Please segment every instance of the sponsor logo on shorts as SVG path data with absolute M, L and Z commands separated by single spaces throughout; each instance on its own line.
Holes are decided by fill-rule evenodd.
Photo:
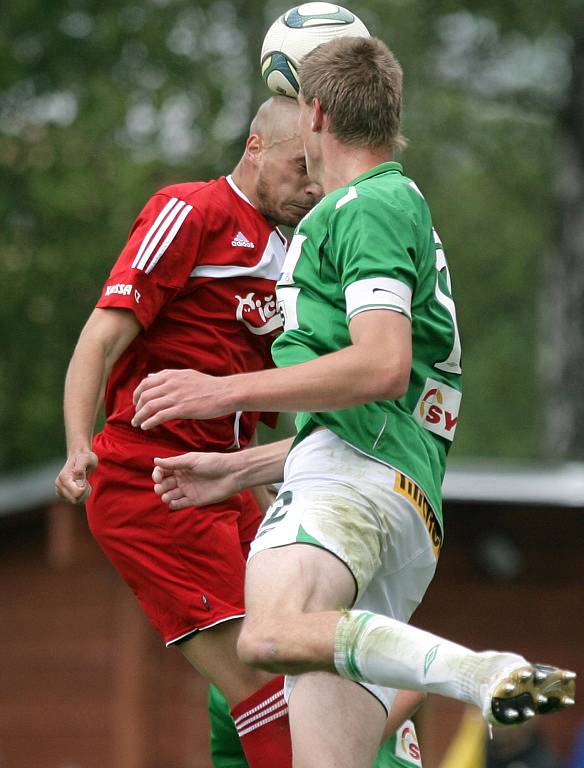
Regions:
M 430 536 L 435 555 L 438 558 L 442 546 L 443 538 L 441 528 L 437 517 L 421 489 L 410 479 L 401 473 L 396 471 L 394 486 L 394 491 L 409 500 L 414 506 L 422 518 Z
M 424 388 L 413 413 L 414 417 L 425 429 L 450 441 L 453 440 L 457 424 L 461 399 L 461 392 L 443 383 L 427 378 Z
M 132 284 L 121 284 L 120 283 L 116 284 L 107 286 L 105 292 L 105 296 L 109 296 L 115 294 L 123 295 L 127 296 L 131 295 L 133 287 Z
M 396 757 L 400 758 L 403 760 L 421 768 L 422 764 L 421 759 L 421 753 L 417 738 L 416 732 L 412 721 L 405 721 L 396 734 Z

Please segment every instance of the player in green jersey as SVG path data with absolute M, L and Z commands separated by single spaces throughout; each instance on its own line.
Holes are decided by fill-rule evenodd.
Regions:
M 246 612 L 237 650 L 245 662 L 270 671 L 286 673 L 294 758 L 296 765 L 358 767 L 372 763 L 395 687 L 433 692 L 477 705 L 491 723 L 512 724 L 574 703 L 574 673 L 531 664 L 519 655 L 491 651 L 478 653 L 406 624 L 432 577 L 442 541 L 440 486 L 460 403 L 460 349 L 446 260 L 423 197 L 393 159 L 400 142 L 401 68 L 380 40 L 345 37 L 322 45 L 307 55 L 301 67 L 300 124 L 310 176 L 323 185 L 326 195 L 297 228 L 277 289 L 286 329 L 274 346 L 275 370 L 218 378 L 191 371 L 166 371 L 150 376 L 137 388 L 135 425 L 147 429 L 171 418 L 208 418 L 242 410 L 298 410 L 295 446 L 285 441 L 233 454 L 193 454 L 156 462 L 155 489 L 172 509 L 211 502 L 246 487 L 283 477 L 283 484 L 253 543 L 246 573 Z

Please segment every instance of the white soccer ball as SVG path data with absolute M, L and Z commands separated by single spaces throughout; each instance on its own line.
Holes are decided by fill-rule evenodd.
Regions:
M 368 30 L 357 16 L 342 6 L 326 2 L 309 2 L 290 9 L 275 21 L 269 29 L 264 39 L 261 54 L 261 67 L 262 77 L 272 92 L 296 98 L 299 90 L 298 71 L 301 60 L 309 52 L 320 44 L 341 36 L 371 37 Z

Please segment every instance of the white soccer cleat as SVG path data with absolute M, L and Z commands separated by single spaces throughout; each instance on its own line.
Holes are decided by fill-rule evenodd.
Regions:
M 499 669 L 492 673 L 489 684 L 481 687 L 483 698 L 483 715 L 490 725 L 517 725 L 525 722 L 538 714 L 548 714 L 575 705 L 575 673 L 552 666 L 537 664 L 530 664 L 520 657 L 509 654 L 492 654 L 492 664 L 497 666 L 497 656 L 500 657 Z

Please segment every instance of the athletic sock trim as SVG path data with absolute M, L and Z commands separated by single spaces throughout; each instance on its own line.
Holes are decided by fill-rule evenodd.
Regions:
M 288 707 L 284 697 L 284 691 L 281 687 L 278 691 L 267 698 L 259 704 L 233 718 L 237 730 L 240 737 L 272 721 L 288 714 Z
M 237 729 L 238 735 L 241 737 L 277 719 L 288 715 L 288 706 L 284 703 L 269 709 L 277 709 L 278 711 L 267 717 L 263 717 L 252 724 L 247 725 L 247 727 L 238 726 Z
M 362 636 L 371 619 L 375 618 L 375 614 L 365 611 L 353 611 L 344 612 L 337 626 L 335 637 L 334 658 L 335 667 L 341 676 L 352 680 L 363 681 L 363 677 L 357 662 L 357 654 Z
M 236 725 L 243 719 L 257 712 L 278 699 L 283 697 L 283 689 L 282 689 L 265 700 L 256 706 L 238 716 L 239 717 L 233 718 Z

